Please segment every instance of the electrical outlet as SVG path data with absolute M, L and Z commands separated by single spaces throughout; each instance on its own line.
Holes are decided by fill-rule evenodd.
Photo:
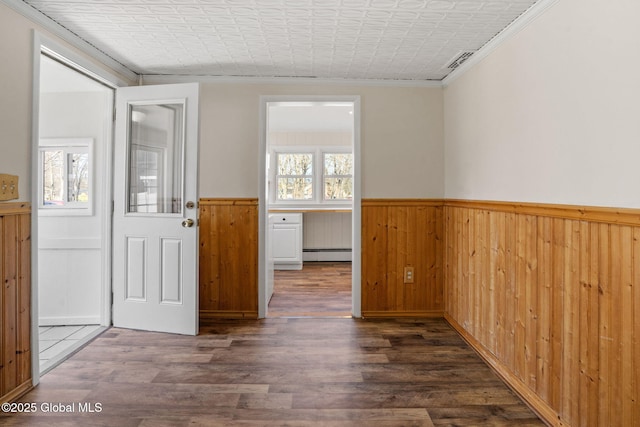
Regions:
M 5 174 L 0 174 L 0 201 L 4 201 L 11 200 L 19 198 L 18 191 L 18 176 Z
M 410 266 L 406 266 L 405 268 L 404 266 L 404 282 L 405 284 L 414 283 L 414 267 Z

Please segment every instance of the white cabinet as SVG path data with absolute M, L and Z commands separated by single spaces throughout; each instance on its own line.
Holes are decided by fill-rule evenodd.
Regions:
M 271 233 L 270 238 L 270 251 L 274 264 L 275 270 L 297 270 L 302 269 L 302 213 L 284 213 L 280 214 L 274 213 L 269 216 L 270 229 Z

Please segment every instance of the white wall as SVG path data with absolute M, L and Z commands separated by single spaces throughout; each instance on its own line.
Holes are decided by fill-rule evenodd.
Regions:
M 303 216 L 303 249 L 352 249 L 352 244 L 351 238 L 352 234 L 352 214 L 349 212 L 305 212 Z
M 343 85 L 253 84 L 205 83 L 201 87 L 200 132 L 200 197 L 258 197 L 259 193 L 259 123 L 260 95 L 361 95 L 361 166 L 362 198 L 441 198 L 444 194 L 442 89 L 421 87 L 348 86 Z
M 31 146 L 33 57 L 33 33 L 34 29 L 67 47 L 74 52 L 91 62 L 98 63 L 86 55 L 71 47 L 2 3 L 0 3 L 0 55 L 2 62 L 0 69 L 0 134 L 0 173 L 7 173 L 19 175 L 19 189 L 20 201 L 30 201 Z M 118 74 L 103 66 L 109 73 Z
M 91 138 L 94 145 L 91 175 L 93 212 L 90 216 L 52 215 L 50 211 L 38 210 L 38 280 L 40 325 L 101 323 L 101 316 L 104 273 L 102 269 L 103 227 L 105 208 L 106 173 L 105 164 L 109 151 L 112 123 L 110 119 L 113 102 L 112 90 L 105 88 L 100 92 L 70 93 L 45 93 L 40 96 L 40 138 Z
M 267 144 L 273 146 L 305 146 L 309 147 L 320 146 L 339 146 L 352 147 L 353 136 L 352 132 L 269 132 Z
M 640 192 L 637 188 L 640 181 L 640 63 L 640 2 L 633 0 L 606 2 L 595 0 L 560 0 L 558 3 L 444 90 L 446 166 L 445 193 L 447 198 L 517 201 L 640 208 Z
M 0 131 L 0 173 L 9 173 L 19 176 L 19 195 L 21 201 L 30 200 L 30 182 L 31 112 L 32 60 L 32 36 L 29 27 L 30 23 L 4 5 L 0 3 L 0 54 L 3 62 L 0 68 Z

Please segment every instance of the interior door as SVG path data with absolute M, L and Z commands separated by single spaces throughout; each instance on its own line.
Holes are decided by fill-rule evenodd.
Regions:
M 114 156 L 113 274 L 113 324 L 117 327 L 195 335 L 198 329 L 198 223 L 197 219 L 198 84 L 170 85 L 119 88 L 116 94 L 116 122 Z

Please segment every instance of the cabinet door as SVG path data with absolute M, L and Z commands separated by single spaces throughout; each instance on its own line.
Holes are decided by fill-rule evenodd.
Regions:
M 300 224 L 288 225 L 274 225 L 272 239 L 271 238 L 273 260 L 275 263 L 282 262 L 300 262 L 302 253 L 301 246 L 301 228 Z

